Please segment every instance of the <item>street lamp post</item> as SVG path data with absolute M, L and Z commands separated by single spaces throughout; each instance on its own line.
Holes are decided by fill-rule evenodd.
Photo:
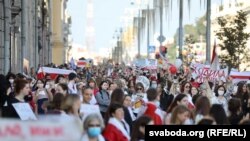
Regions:
M 211 55 L 210 50 L 211 44 L 210 40 L 211 24 L 211 1 L 209 0 L 207 0 L 207 9 L 206 18 L 207 22 L 205 23 L 207 23 L 206 28 L 206 63 L 209 64 L 210 64 L 210 53 Z
M 179 11 L 180 9 L 179 14 L 179 58 L 182 60 L 183 59 L 182 54 L 183 40 L 183 0 L 180 0 L 180 7 Z

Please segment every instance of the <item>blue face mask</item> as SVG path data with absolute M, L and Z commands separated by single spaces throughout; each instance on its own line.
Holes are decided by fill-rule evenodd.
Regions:
M 101 128 L 99 127 L 92 127 L 88 128 L 88 132 L 87 130 L 89 136 L 92 137 L 96 137 L 100 135 L 101 133 Z

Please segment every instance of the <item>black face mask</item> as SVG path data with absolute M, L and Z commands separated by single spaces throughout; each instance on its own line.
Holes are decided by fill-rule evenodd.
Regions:
M 24 95 L 24 99 L 27 103 L 28 102 L 32 101 L 32 95 L 26 95 L 25 97 Z

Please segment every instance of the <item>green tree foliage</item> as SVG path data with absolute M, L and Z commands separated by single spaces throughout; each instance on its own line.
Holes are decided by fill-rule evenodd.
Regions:
M 192 44 L 187 40 L 192 39 L 192 43 L 200 42 L 200 36 L 201 36 L 205 37 L 206 33 L 206 29 L 205 24 L 206 17 L 205 15 L 197 19 L 195 24 L 190 24 L 184 25 L 184 31 L 186 36 L 187 34 L 189 39 L 185 38 L 185 41 L 184 41 L 186 45 L 188 44 Z M 177 30 L 174 36 L 174 42 L 173 46 L 171 46 L 168 50 L 169 58 L 170 62 L 175 62 L 176 56 L 176 51 L 177 51 L 176 47 L 178 43 L 178 30 Z
M 250 53 L 248 48 L 247 47 L 247 41 L 250 36 L 250 34 L 245 32 L 245 29 L 247 25 L 247 13 L 246 13 L 242 11 L 238 11 L 236 16 L 234 17 L 218 17 L 217 21 L 220 27 L 218 31 L 216 31 L 216 35 L 221 42 L 219 45 L 223 53 L 220 54 L 219 57 L 221 60 L 221 62 L 225 62 L 228 66 L 230 71 L 232 67 L 233 68 L 237 68 L 239 69 L 240 64 L 245 63 L 250 60 L 249 53 Z

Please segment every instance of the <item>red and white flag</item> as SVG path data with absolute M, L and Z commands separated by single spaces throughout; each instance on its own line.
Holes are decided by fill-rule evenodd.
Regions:
M 88 62 L 87 60 L 80 60 L 77 62 L 77 66 L 81 68 L 83 68 L 87 66 Z
M 76 72 L 72 70 L 60 69 L 56 68 L 44 67 L 40 67 L 38 71 L 37 76 L 38 79 L 43 79 L 48 73 L 51 79 L 57 79 L 55 78 L 59 75 L 63 75 L 66 76 L 71 73 L 73 72 L 74 73 Z
M 209 67 L 213 70 L 219 70 L 219 57 L 216 51 L 217 45 L 216 44 L 216 40 L 214 40 L 214 45 L 212 54 L 211 67 Z

